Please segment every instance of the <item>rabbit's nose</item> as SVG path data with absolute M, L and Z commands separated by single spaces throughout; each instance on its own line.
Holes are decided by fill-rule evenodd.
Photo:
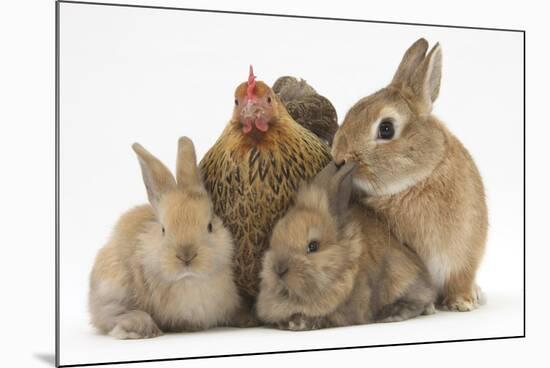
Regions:
M 348 152 L 348 144 L 347 139 L 343 134 L 338 134 L 335 138 L 332 149 L 332 154 L 334 163 L 339 167 L 345 162 L 349 155 Z
M 275 263 L 274 268 L 275 273 L 281 278 L 288 272 L 288 263 L 283 261 L 277 261 L 279 262 Z
M 194 258 L 196 258 L 197 254 L 196 250 L 189 246 L 187 246 L 178 250 L 176 257 L 187 266 L 192 262 Z
M 337 153 L 333 155 L 333 161 L 335 165 L 339 168 L 343 165 L 345 164 L 348 155 L 346 154 L 341 153 Z

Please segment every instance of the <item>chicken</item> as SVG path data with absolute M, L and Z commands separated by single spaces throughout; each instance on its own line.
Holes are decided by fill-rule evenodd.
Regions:
M 236 87 L 233 116 L 214 145 L 205 155 L 200 164 L 205 185 L 211 196 L 216 214 L 220 216 L 233 235 L 236 247 L 234 258 L 236 282 L 244 298 L 252 304 L 258 292 L 259 274 L 263 254 L 268 246 L 272 229 L 275 223 L 286 211 L 292 203 L 294 194 L 303 182 L 312 178 L 331 161 L 330 147 L 315 135 L 294 121 L 287 111 L 279 98 L 267 84 L 256 80 L 251 66 L 248 80 Z
M 272 89 L 279 97 L 294 120 L 315 134 L 330 145 L 338 128 L 337 115 L 335 108 L 327 98 L 321 95 L 303 79 L 299 80 L 290 76 L 285 76 L 278 79 L 274 84 Z

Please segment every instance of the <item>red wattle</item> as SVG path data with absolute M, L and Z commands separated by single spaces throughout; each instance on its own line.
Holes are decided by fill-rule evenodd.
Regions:
M 248 133 L 252 130 L 252 120 L 250 119 L 245 119 L 243 123 L 242 128 L 243 133 L 247 134 Z
M 256 128 L 262 132 L 266 132 L 267 131 L 269 127 L 267 122 L 263 119 L 259 118 L 260 119 L 256 119 L 255 124 Z

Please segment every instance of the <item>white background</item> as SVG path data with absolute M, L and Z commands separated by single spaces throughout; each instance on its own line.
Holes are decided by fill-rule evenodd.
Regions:
M 523 35 L 519 33 L 236 15 L 61 4 L 60 77 L 61 105 L 61 205 L 60 270 L 61 364 L 303 349 L 520 335 L 523 331 L 523 239 L 522 208 Z M 172 335 L 149 341 L 117 342 L 98 336 L 88 324 L 87 303 L 88 277 L 96 252 L 103 245 L 117 215 L 146 198 L 138 164 L 130 145 L 136 139 L 173 168 L 177 136 L 188 135 L 194 139 L 199 157 L 214 143 L 231 115 L 234 88 L 247 78 L 248 65 L 252 63 L 259 78 L 271 84 L 278 76 L 286 74 L 301 76 L 332 100 L 342 118 L 349 107 L 360 98 L 384 86 L 391 78 L 406 48 L 421 36 L 441 43 L 445 55 L 441 96 L 434 110 L 463 141 L 477 161 L 485 181 L 491 224 L 486 257 L 478 279 L 490 302 L 484 309 L 469 314 L 441 313 L 432 317 L 398 324 L 370 326 L 298 334 L 262 329 Z
M 6 358 L 14 364 L 15 359 L 21 359 L 21 365 L 32 366 L 48 360 L 53 351 L 53 96 L 53 5 L 44 3 L 32 9 L 23 5 L 2 24 L 2 37 L 9 50 L 2 59 L 2 81 L 9 81 L 7 88 L 2 87 L 2 126 L 8 129 L 2 136 L 2 163 L 4 168 L 2 192 L 6 194 L 8 207 L 3 214 L 3 228 L 9 234 L 4 246 L 9 249 L 2 268 L 5 292 L 2 306 L 7 324 L 4 330 L 11 346 Z M 451 366 L 468 364 L 474 360 L 514 366 L 528 357 L 535 358 L 545 333 L 543 326 L 548 324 L 545 308 L 547 299 L 544 280 L 548 278 L 545 267 L 544 208 L 547 197 L 536 191 L 548 186 L 545 177 L 536 177 L 538 167 L 544 168 L 545 131 L 542 96 L 547 74 L 539 74 L 548 61 L 546 54 L 535 54 L 542 27 L 533 8 L 528 19 L 516 19 L 523 9 L 512 5 L 505 6 L 495 14 L 490 6 L 478 8 L 473 14 L 463 2 L 460 7 L 444 14 L 432 8 L 402 8 L 389 5 L 366 9 L 347 7 L 338 8 L 322 7 L 315 10 L 314 14 L 378 19 L 523 28 L 528 30 L 528 156 L 528 268 L 528 339 L 520 340 L 389 348 L 312 354 L 299 354 L 264 357 L 233 358 L 213 361 L 184 362 L 188 366 L 203 366 L 216 363 L 252 366 L 260 363 L 271 365 L 312 362 L 330 364 L 346 358 L 367 361 L 430 365 L 442 360 Z M 279 2 L 262 7 L 242 4 L 231 9 L 312 14 L 314 10 Z M 487 169 L 469 141 L 470 133 L 462 134 L 457 124 L 448 121 L 449 125 L 468 145 L 482 169 L 488 186 Z M 443 110 L 445 93 L 449 87 L 444 80 L 442 95 L 435 112 L 448 120 L 447 110 Z M 491 152 L 495 140 L 501 137 L 501 130 L 483 138 Z M 444 69 L 449 67 L 451 45 L 444 44 Z M 483 270 L 489 269 L 491 262 L 491 250 L 495 241 L 491 234 L 490 249 Z M 504 89 L 509 86 L 508 75 L 497 85 Z M 212 8 L 223 7 L 222 3 L 210 2 Z M 199 6 L 197 2 L 179 2 L 189 6 Z M 182 362 L 167 364 L 156 366 L 181 366 Z M 484 270 L 481 275 L 482 284 L 488 279 Z M 391 51 L 399 58 L 403 49 Z M 507 212 L 506 203 L 502 203 L 500 212 Z M 515 127 L 517 136 L 521 138 L 521 127 Z M 513 180 L 518 174 L 512 173 L 506 180 Z M 485 118 L 484 123 L 495 125 Z M 519 212 L 516 220 L 522 220 Z M 330 97 L 329 92 L 319 88 Z M 3 10 L 2 14 L 13 14 Z

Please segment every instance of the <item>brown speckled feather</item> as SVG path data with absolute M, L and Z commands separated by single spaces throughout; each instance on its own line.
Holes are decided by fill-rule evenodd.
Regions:
M 336 111 L 330 101 L 323 96 L 319 95 L 314 95 L 287 102 L 285 106 L 290 115 L 300 124 L 331 145 L 335 134 L 338 128 Z
M 304 97 L 318 94 L 316 90 L 305 81 L 306 80 L 296 78 L 291 76 L 284 76 L 277 79 L 273 85 L 272 89 L 279 97 L 283 103 L 284 103 Z
M 325 97 L 317 93 L 315 89 L 304 80 L 299 80 L 290 76 L 285 76 L 278 79 L 273 86 L 273 90 L 279 97 L 292 118 L 301 125 L 315 134 L 330 145 L 338 128 L 338 122 L 337 113 L 331 102 Z
M 206 154 L 200 164 L 206 188 L 210 192 L 216 213 L 220 216 L 233 235 L 236 244 L 235 265 L 235 275 L 237 284 L 245 296 L 252 299 L 257 295 L 259 274 L 263 252 L 267 249 L 272 229 L 275 223 L 286 211 L 291 204 L 294 194 L 302 183 L 313 177 L 331 161 L 330 148 L 315 136 L 288 117 L 285 121 L 274 124 L 265 140 L 255 145 L 246 144 L 239 130 L 229 124 L 216 143 Z

